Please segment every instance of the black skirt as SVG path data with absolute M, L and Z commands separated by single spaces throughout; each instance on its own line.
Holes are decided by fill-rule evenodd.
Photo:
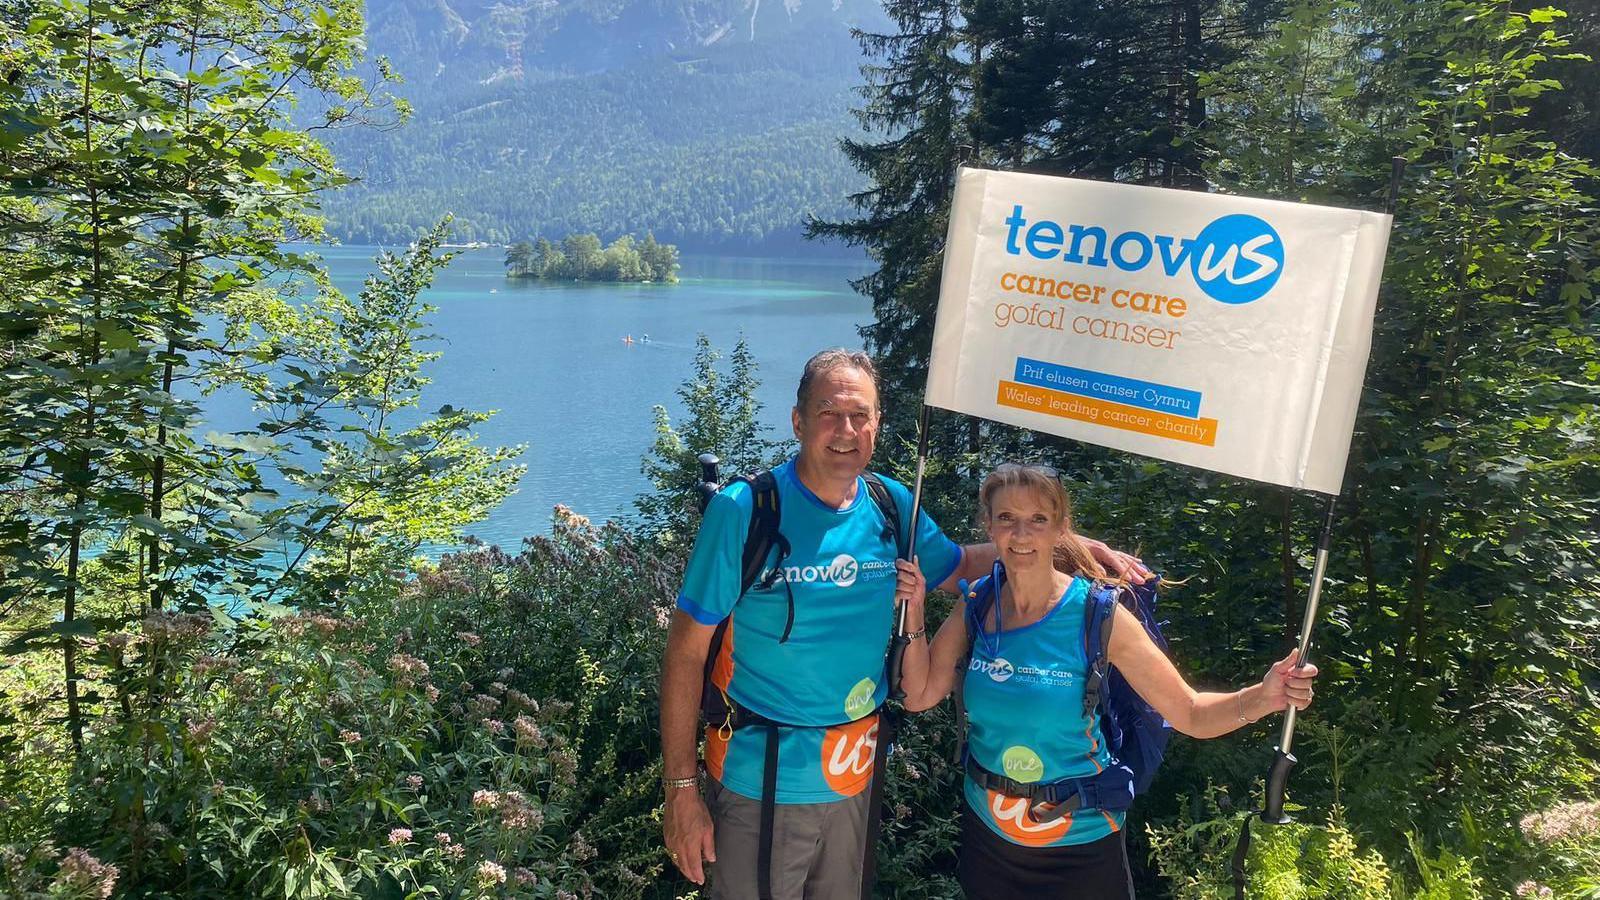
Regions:
M 1087 844 L 1055 847 L 1031 848 L 1012 843 L 996 833 L 963 801 L 960 845 L 958 851 L 960 884 L 969 900 L 1011 900 L 1019 897 L 1069 900 L 1133 900 L 1134 893 L 1123 836 L 1119 831 Z

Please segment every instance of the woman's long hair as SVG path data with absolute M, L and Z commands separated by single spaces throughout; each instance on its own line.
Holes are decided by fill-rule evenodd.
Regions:
M 979 502 L 980 517 L 986 526 L 990 518 L 994 499 L 1002 489 L 1015 487 L 1024 489 L 1045 500 L 1057 515 L 1057 521 L 1065 526 L 1065 533 L 1056 543 L 1053 554 L 1055 567 L 1060 571 L 1099 580 L 1113 580 L 1100 563 L 1094 559 L 1074 529 L 1070 499 L 1055 469 L 1039 464 L 1004 463 L 986 477 L 980 489 Z

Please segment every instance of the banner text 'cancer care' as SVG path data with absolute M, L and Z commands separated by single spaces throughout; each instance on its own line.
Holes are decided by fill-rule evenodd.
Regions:
M 1005 250 L 1013 256 L 1135 273 L 1156 262 L 1169 279 L 1187 269 L 1203 292 L 1221 303 L 1240 304 L 1260 299 L 1276 282 L 1283 265 L 1283 243 L 1271 226 L 1253 215 L 1221 216 L 1192 239 L 1128 229 L 1113 236 L 1099 225 L 1061 224 L 1044 218 L 1029 219 L 1020 203 L 1004 221 L 1007 228 Z M 1183 333 L 1174 325 L 1190 311 L 1185 298 L 1089 281 L 1005 271 L 998 282 L 1003 294 L 1047 298 L 1032 302 L 1001 299 L 993 312 L 997 327 L 1023 326 L 1060 331 L 1163 349 L 1175 349 Z M 1070 316 L 1071 304 L 1105 308 L 1149 318 L 1129 322 L 1090 310 Z

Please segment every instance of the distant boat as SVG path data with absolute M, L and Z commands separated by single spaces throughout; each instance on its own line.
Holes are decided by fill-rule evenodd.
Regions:
M 624 344 L 631 345 L 635 342 L 631 335 L 627 335 L 622 338 L 622 341 Z

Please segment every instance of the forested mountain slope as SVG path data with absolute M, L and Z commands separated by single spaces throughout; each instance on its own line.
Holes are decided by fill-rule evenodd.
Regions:
M 853 24 L 879 25 L 873 3 L 816 0 L 615 0 L 608 2 L 493 4 L 470 0 L 368 0 L 371 52 L 388 55 L 407 81 L 399 90 L 415 107 L 412 121 L 394 130 L 333 138 L 334 151 L 359 184 L 327 202 L 331 230 L 349 242 L 407 241 L 448 210 L 456 212 L 459 238 L 504 241 L 590 230 L 605 237 L 650 231 L 687 249 L 768 247 L 793 240 L 806 213 L 831 214 L 861 181 L 836 148 L 839 137 L 854 133 L 852 88 L 860 82 L 861 53 L 849 30 Z

